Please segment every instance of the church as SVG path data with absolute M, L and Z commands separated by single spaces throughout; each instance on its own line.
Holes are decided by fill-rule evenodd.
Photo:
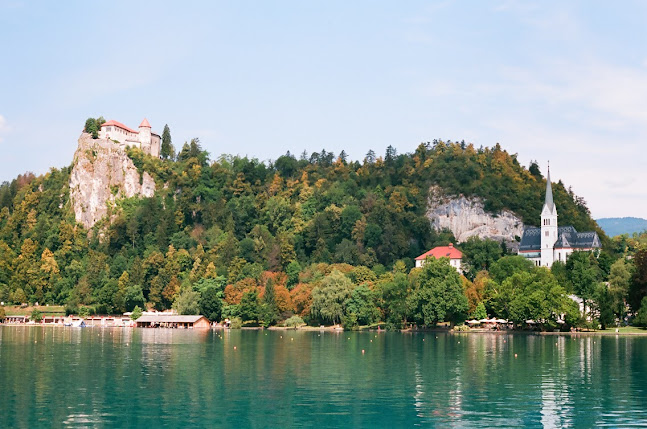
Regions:
M 570 254 L 576 251 L 592 251 L 601 247 L 600 239 L 595 231 L 585 232 L 579 232 L 572 226 L 558 226 L 558 219 L 557 210 L 553 200 L 552 187 L 550 177 L 550 171 L 548 168 L 545 202 L 541 214 L 541 227 L 525 227 L 518 254 L 534 262 L 536 266 L 549 267 L 556 261 L 565 262 Z

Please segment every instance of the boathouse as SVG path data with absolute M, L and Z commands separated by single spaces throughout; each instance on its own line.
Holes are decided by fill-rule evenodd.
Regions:
M 137 327 L 142 327 L 149 328 L 154 327 L 177 328 L 209 328 L 210 324 L 207 318 L 201 315 L 163 315 L 143 315 L 135 321 Z

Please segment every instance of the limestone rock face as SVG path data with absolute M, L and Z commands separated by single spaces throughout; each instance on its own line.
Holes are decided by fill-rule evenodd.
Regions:
M 467 198 L 462 195 L 450 197 L 444 195 L 439 187 L 431 187 L 427 215 L 433 228 L 438 231 L 446 228 L 452 231 L 458 242 L 465 242 L 469 237 L 476 236 L 482 239 L 492 239 L 506 242 L 509 248 L 515 248 L 519 246 L 515 237 L 521 237 L 523 233 L 523 224 L 522 220 L 509 211 L 505 210 L 493 215 L 485 211 L 482 200 L 475 198 Z
M 137 196 L 152 197 L 155 191 L 155 183 L 152 177 L 145 171 L 141 177 L 136 167 L 128 156 L 122 146 L 106 139 L 93 139 L 88 133 L 83 133 L 78 141 L 78 147 L 75 153 L 73 167 L 70 178 L 70 197 L 75 214 L 76 221 L 82 224 L 88 229 L 109 213 L 109 208 L 119 199 Z

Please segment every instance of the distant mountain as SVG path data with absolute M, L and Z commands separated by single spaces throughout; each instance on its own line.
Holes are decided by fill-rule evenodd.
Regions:
M 647 219 L 632 217 L 625 217 L 623 218 L 605 218 L 597 219 L 598 224 L 605 232 L 610 237 L 623 234 L 632 234 L 635 232 L 642 232 L 647 230 Z

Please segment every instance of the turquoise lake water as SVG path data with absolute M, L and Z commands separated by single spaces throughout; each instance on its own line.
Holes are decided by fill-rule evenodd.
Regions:
M 0 327 L 0 428 L 45 427 L 237 427 L 451 427 L 626 427 L 647 426 L 647 337 L 599 336 L 546 336 L 514 334 L 372 333 L 277 331 L 239 331 L 25 327 Z

